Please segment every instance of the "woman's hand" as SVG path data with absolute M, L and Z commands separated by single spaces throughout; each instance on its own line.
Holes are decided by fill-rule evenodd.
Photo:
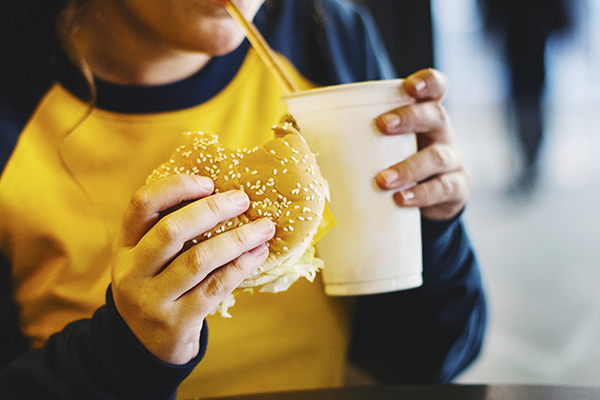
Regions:
M 417 101 L 413 104 L 401 107 L 380 116 L 374 121 L 382 133 L 392 135 L 414 132 L 417 134 L 418 152 L 405 160 L 379 173 L 375 179 L 382 189 L 394 190 L 403 189 L 393 194 L 395 201 L 399 206 L 412 206 L 419 207 L 423 216 L 431 219 L 440 220 L 452 218 L 463 208 L 471 188 L 472 178 L 461 153 L 454 141 L 454 131 L 449 118 L 441 102 L 448 85 L 448 79 L 438 71 L 431 69 L 418 71 L 404 81 L 404 90 Z M 415 183 L 415 187 L 406 188 Z
M 199 338 L 204 318 L 253 271 L 261 265 L 268 255 L 266 243 L 274 235 L 275 229 L 271 220 L 262 219 L 223 233 L 183 251 L 184 244 L 221 222 L 244 212 L 249 206 L 249 199 L 242 190 L 213 195 L 213 181 L 207 178 L 187 175 L 173 175 L 148 184 L 136 192 L 126 210 L 121 231 L 114 247 L 112 274 L 112 292 L 117 309 L 132 331 L 150 352 L 164 361 L 182 365 L 196 356 L 199 349 Z

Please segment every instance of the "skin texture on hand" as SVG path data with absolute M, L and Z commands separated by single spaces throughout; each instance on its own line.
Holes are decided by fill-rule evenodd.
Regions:
M 175 364 L 184 364 L 193 358 L 199 350 L 199 337 L 204 318 L 253 271 L 261 265 L 268 255 L 266 243 L 275 233 L 273 222 L 264 218 L 219 235 L 182 251 L 185 243 L 217 224 L 245 211 L 249 205 L 249 198 L 241 189 L 213 195 L 213 184 L 210 179 L 188 175 L 174 175 L 146 185 L 135 193 L 125 213 L 122 228 L 113 250 L 112 281 L 113 295 L 117 309 L 132 331 L 150 352 L 164 361 Z
M 408 77 L 403 83 L 405 91 L 417 101 L 412 104 L 401 107 L 381 115 L 375 119 L 375 124 L 382 133 L 392 135 L 415 132 L 417 136 L 418 149 L 417 153 L 381 172 L 376 177 L 377 184 L 383 189 L 398 191 L 393 194 L 395 202 L 400 206 L 409 206 L 420 207 L 422 216 L 435 220 L 442 220 L 452 218 L 464 207 L 472 185 L 472 176 L 466 165 L 464 158 L 454 139 L 454 130 L 447 112 L 441 103 L 448 86 L 448 79 L 437 70 L 427 69 L 418 72 Z

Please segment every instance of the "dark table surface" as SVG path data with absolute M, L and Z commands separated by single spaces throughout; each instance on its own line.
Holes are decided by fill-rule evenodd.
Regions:
M 369 400 L 389 400 L 393 399 L 406 400 L 593 400 L 600 400 L 600 387 L 552 386 L 522 385 L 467 385 L 441 384 L 439 385 L 410 385 L 388 386 L 349 387 L 329 389 L 260 394 L 229 397 L 220 397 L 219 400 Z

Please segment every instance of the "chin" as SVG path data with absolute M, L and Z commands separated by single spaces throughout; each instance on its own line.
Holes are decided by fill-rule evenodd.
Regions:
M 239 47 L 245 38 L 245 36 L 241 35 L 240 37 L 235 39 L 236 40 L 231 40 L 225 43 L 221 43 L 220 45 L 215 47 L 215 48 L 211 53 L 212 56 L 221 56 L 230 53 Z
M 207 53 L 212 56 L 219 56 L 227 54 L 238 48 L 245 38 L 244 33 L 239 30 L 239 27 L 235 26 L 235 30 L 229 30 L 226 32 L 222 32 L 219 34 L 211 34 L 209 40 L 205 41 L 204 45 L 201 51 Z

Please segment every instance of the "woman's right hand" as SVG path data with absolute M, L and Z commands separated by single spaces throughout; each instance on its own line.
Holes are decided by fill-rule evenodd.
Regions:
M 185 364 L 198 354 L 201 330 L 204 318 L 251 273 L 262 264 L 268 255 L 267 241 L 273 237 L 276 228 L 269 219 L 261 219 L 213 237 L 182 252 L 185 243 L 208 230 L 220 222 L 243 213 L 249 206 L 249 197 L 241 190 L 212 195 L 214 189 L 212 179 L 182 174 L 166 177 L 146 185 L 136 192 L 126 210 L 121 230 L 114 246 L 112 272 L 112 292 L 117 309 L 134 334 L 150 352 L 164 361 L 175 364 Z

